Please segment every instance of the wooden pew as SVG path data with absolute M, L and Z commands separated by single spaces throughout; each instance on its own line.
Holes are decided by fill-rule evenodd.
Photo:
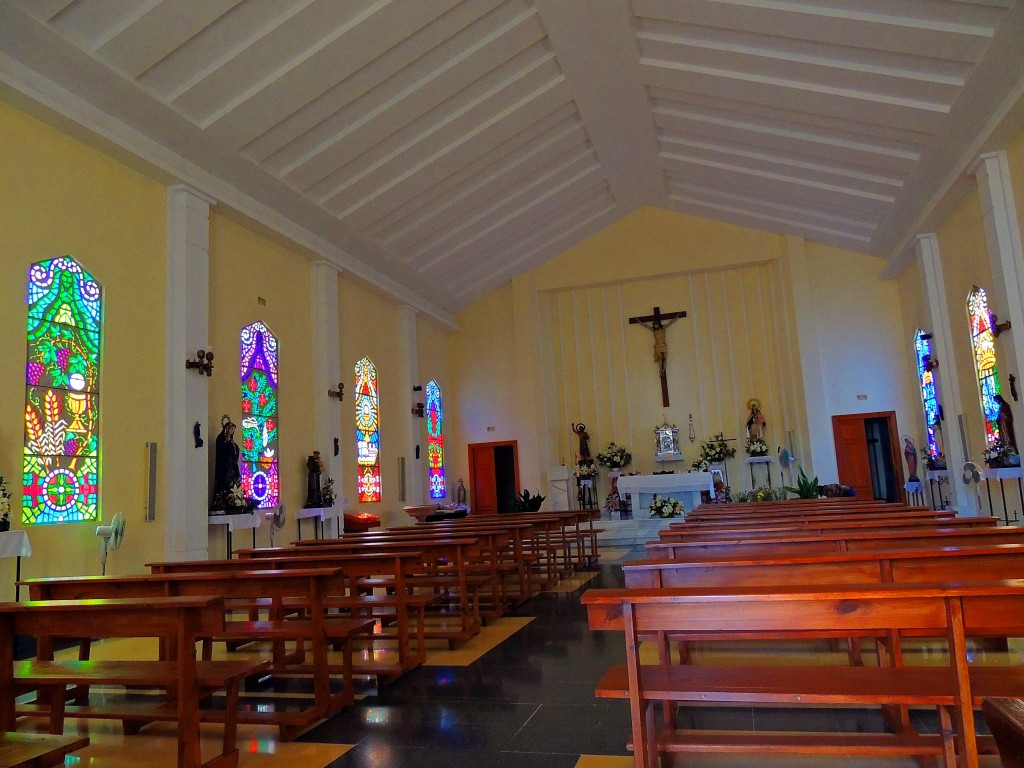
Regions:
M 1013 667 L 982 667 L 969 665 L 966 637 L 973 635 L 1024 635 L 1024 581 L 917 585 L 847 585 L 780 588 L 590 590 L 583 595 L 591 629 L 624 631 L 627 664 L 611 668 L 597 687 L 597 696 L 629 699 L 635 764 L 643 768 L 655 768 L 661 753 L 692 752 L 726 752 L 942 756 L 947 767 L 978 768 L 978 747 L 971 708 L 988 696 L 1017 696 L 1024 693 L 1024 669 Z M 700 667 L 667 664 L 641 665 L 638 652 L 641 635 L 672 633 L 690 640 L 725 634 L 769 639 L 798 632 L 809 638 L 827 637 L 838 631 L 856 637 L 879 638 L 908 631 L 946 637 L 949 647 L 949 667 L 905 667 L 884 658 L 881 667 L 785 666 Z M 922 736 L 909 731 L 892 734 L 731 732 L 658 731 L 655 705 L 665 703 L 743 703 L 747 705 L 913 705 L 938 707 L 942 736 Z
M 982 703 L 982 709 L 985 720 L 996 742 L 1003 768 L 1024 768 L 1024 702 L 1019 699 L 995 698 L 985 698 Z
M 51 766 L 64 765 L 66 756 L 89 745 L 89 738 L 84 736 L 62 736 L 30 733 L 0 732 L 0 768 L 47 768 Z
M 962 530 L 951 528 L 940 528 L 921 531 L 909 531 L 820 534 L 793 534 L 787 537 L 765 538 L 740 537 L 731 539 L 702 542 L 680 542 L 662 541 L 648 542 L 645 546 L 649 558 L 704 559 L 743 554 L 764 556 L 811 554 L 838 551 L 864 551 L 909 548 L 930 548 L 984 544 L 1018 543 L 1023 541 L 1024 527 L 1012 526 Z
M 846 521 L 807 521 L 794 524 L 780 524 L 766 523 L 760 526 L 718 526 L 666 529 L 659 531 L 659 540 L 664 541 L 701 541 L 724 540 L 738 537 L 759 538 L 780 538 L 806 534 L 851 533 L 873 531 L 921 531 L 929 528 L 962 529 L 994 528 L 999 521 L 996 517 L 979 517 L 955 518 L 950 520 L 883 518 L 877 519 Z
M 311 554 L 330 555 L 354 554 L 371 551 L 416 551 L 421 553 L 422 561 L 418 574 L 406 577 L 406 583 L 413 587 L 433 590 L 436 600 L 446 602 L 451 599 L 458 612 L 451 617 L 458 620 L 440 627 L 431 627 L 425 631 L 427 639 L 445 639 L 451 648 L 477 635 L 481 625 L 479 598 L 481 587 L 489 579 L 470 567 L 479 562 L 480 543 L 477 537 L 419 537 L 414 539 L 371 543 L 325 539 L 303 547 L 251 549 L 240 550 L 236 553 L 240 559 L 254 561 L 273 559 L 278 560 Z
M 851 513 L 837 514 L 824 510 L 817 514 L 788 515 L 782 514 L 768 518 L 760 518 L 756 516 L 701 520 L 684 520 L 670 523 L 667 529 L 674 530 L 733 528 L 767 526 L 772 527 L 786 525 L 812 525 L 824 522 L 837 522 L 900 519 L 924 519 L 939 521 L 958 519 L 956 513 L 951 511 L 925 511 L 915 510 L 880 513 L 860 514 Z
M 0 731 L 14 731 L 16 688 L 49 691 L 52 698 L 50 717 L 51 728 L 63 726 L 65 689 L 67 685 L 114 684 L 165 688 L 174 691 L 173 705 L 131 709 L 114 703 L 108 711 L 98 707 L 74 711 L 75 716 L 116 718 L 135 726 L 156 720 L 176 720 L 178 732 L 177 762 L 178 768 L 199 768 L 203 765 L 200 749 L 200 700 L 218 690 L 226 690 L 222 753 L 206 763 L 204 768 L 233 768 L 237 765 L 236 724 L 239 680 L 264 668 L 247 661 L 196 661 L 195 647 L 198 637 L 224 629 L 224 600 L 218 597 L 167 598 L 9 603 L 0 604 Z M 31 635 L 41 640 L 56 637 L 157 637 L 166 640 L 174 652 L 169 661 L 54 661 L 42 652 L 37 660 L 13 662 L 14 635 Z
M 282 570 L 297 568 L 341 568 L 345 574 L 346 588 L 343 595 L 331 594 L 325 597 L 325 607 L 331 610 L 340 610 L 356 619 L 376 619 L 382 623 L 381 631 L 373 633 L 368 642 L 379 640 L 395 640 L 397 648 L 395 661 L 382 660 L 372 653 L 361 654 L 353 660 L 353 672 L 359 675 L 373 675 L 383 684 L 391 681 L 422 664 L 425 658 L 424 610 L 431 598 L 411 594 L 405 578 L 418 573 L 421 553 L 414 550 L 400 552 L 388 551 L 363 552 L 356 554 L 319 554 L 282 550 L 289 553 L 277 558 L 263 558 L 257 563 L 251 560 L 176 561 L 153 563 L 147 565 L 154 574 L 201 572 L 221 574 L 251 570 L 255 567 Z M 386 594 L 366 595 L 359 585 L 367 578 L 386 578 L 394 587 Z
M 222 631 L 203 636 L 204 658 L 208 661 L 210 640 L 227 640 L 242 642 L 269 640 L 274 642 L 273 671 L 286 673 L 309 672 L 314 680 L 313 704 L 305 709 L 291 710 L 247 711 L 239 713 L 238 722 L 277 724 L 283 740 L 290 740 L 314 723 L 354 701 L 352 646 L 354 637 L 371 629 L 372 621 L 326 616 L 325 603 L 328 595 L 344 593 L 344 574 L 341 568 L 253 570 L 228 573 L 192 572 L 119 577 L 107 576 L 42 578 L 23 581 L 32 600 L 67 600 L 209 595 L 224 596 L 227 606 L 238 600 L 266 599 L 272 602 L 268 620 L 227 620 Z M 328 642 L 343 646 L 342 688 L 339 694 L 331 694 Z M 299 599 L 306 608 L 307 619 L 283 618 L 283 604 L 287 599 Z M 284 640 L 294 641 L 298 649 L 294 663 L 285 657 Z M 311 665 L 303 665 L 303 644 L 310 643 Z
M 704 521 L 728 519 L 749 519 L 756 516 L 767 521 L 776 515 L 796 516 L 801 515 L 816 515 L 824 511 L 834 515 L 853 514 L 886 514 L 892 511 L 905 510 L 909 511 L 916 510 L 926 511 L 931 508 L 920 506 L 906 506 L 899 504 L 872 501 L 868 502 L 835 504 L 826 499 L 810 500 L 795 499 L 781 502 L 759 502 L 730 505 L 703 505 L 686 514 L 686 519 L 696 521 Z

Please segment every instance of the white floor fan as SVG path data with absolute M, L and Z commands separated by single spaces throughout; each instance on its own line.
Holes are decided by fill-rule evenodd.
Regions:
M 274 536 L 277 530 L 282 529 L 286 522 L 286 514 L 284 505 L 280 505 L 276 509 L 264 511 L 264 516 L 267 520 L 270 526 L 270 547 L 274 548 Z
M 107 561 L 109 553 L 120 548 L 125 534 L 125 519 L 122 513 L 118 512 L 112 518 L 110 524 L 97 526 L 96 535 L 101 538 L 101 574 L 105 575 Z
M 977 514 L 977 509 L 980 509 L 981 505 L 980 493 L 978 489 L 982 476 L 980 467 L 974 461 L 967 461 L 963 466 L 961 478 L 965 486 L 969 489 L 973 488 L 977 505 L 975 509 L 971 514 Z

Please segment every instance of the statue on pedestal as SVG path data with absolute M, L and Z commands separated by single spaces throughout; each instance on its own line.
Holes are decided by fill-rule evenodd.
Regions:
M 314 508 L 322 506 L 321 477 L 325 468 L 319 451 L 315 451 L 307 459 L 307 495 L 305 504 L 305 508 Z
M 240 449 L 234 438 L 236 427 L 228 415 L 224 414 L 221 419 L 222 430 L 216 438 L 215 451 L 215 462 L 212 509 L 221 510 L 232 506 L 228 498 L 232 491 L 240 482 L 239 458 L 240 454 Z

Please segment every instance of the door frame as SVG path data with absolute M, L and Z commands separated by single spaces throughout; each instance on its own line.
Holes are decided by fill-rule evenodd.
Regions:
M 519 492 L 520 484 L 520 480 L 518 454 L 518 440 L 504 440 L 502 441 L 497 441 L 478 443 L 471 443 L 467 445 L 467 451 L 468 465 L 472 484 L 471 489 L 476 487 L 474 468 L 474 451 L 482 449 L 490 449 L 490 453 L 493 465 L 494 449 L 500 447 L 512 447 L 513 463 L 516 493 Z M 474 509 L 471 503 L 469 508 Z
M 837 467 L 842 464 L 839 450 L 840 446 L 836 440 L 837 428 L 837 422 L 844 419 L 849 420 L 855 418 L 863 423 L 870 419 L 886 419 L 890 440 L 890 447 L 896 485 L 899 498 L 902 504 L 907 505 L 907 495 L 905 487 L 905 476 L 900 446 L 899 432 L 897 427 L 896 412 L 890 411 L 841 414 L 831 416 L 832 423 L 834 447 L 836 453 Z

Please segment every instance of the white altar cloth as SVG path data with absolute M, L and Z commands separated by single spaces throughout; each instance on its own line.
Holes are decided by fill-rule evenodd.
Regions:
M 701 503 L 700 492 L 706 490 L 714 494 L 713 474 L 709 472 L 687 472 L 680 473 L 653 475 L 631 475 L 621 476 L 618 480 L 618 487 L 620 495 L 631 493 L 631 510 L 634 518 L 647 516 L 648 506 L 653 495 L 668 496 L 682 502 L 686 511 L 690 511 Z
M 0 558 L 14 558 L 32 556 L 32 549 L 27 532 L 23 530 L 12 530 L 10 531 L 0 532 Z

